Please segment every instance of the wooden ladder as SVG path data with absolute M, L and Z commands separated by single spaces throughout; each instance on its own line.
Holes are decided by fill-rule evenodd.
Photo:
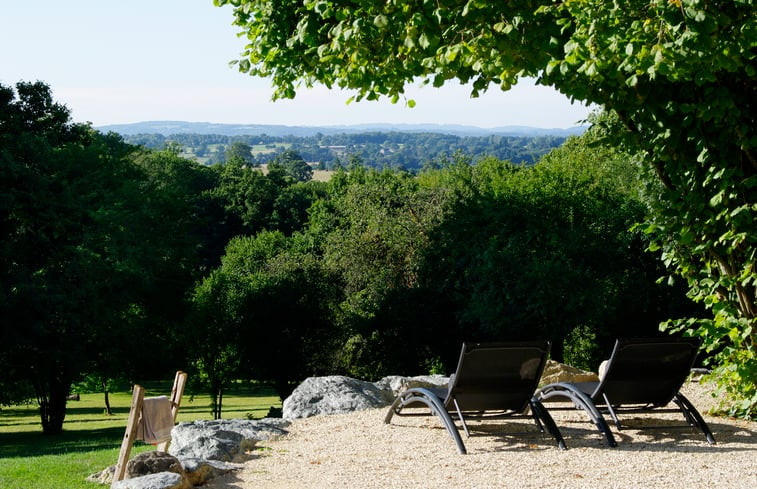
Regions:
M 137 431 L 139 419 L 142 409 L 144 397 L 144 388 L 138 384 L 134 384 L 132 399 L 124 437 L 121 446 L 117 463 L 115 469 L 111 487 L 118 481 L 122 480 L 125 474 L 126 468 Z M 187 374 L 182 371 L 177 371 L 172 389 L 170 398 L 173 421 L 175 424 L 187 378 Z M 157 451 L 166 452 L 170 443 L 170 439 L 157 445 Z

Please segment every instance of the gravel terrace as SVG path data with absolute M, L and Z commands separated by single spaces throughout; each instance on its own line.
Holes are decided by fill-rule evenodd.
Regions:
M 464 440 L 469 454 L 459 455 L 452 440 L 435 417 L 394 417 L 390 426 L 383 423 L 387 408 L 340 415 L 321 416 L 297 420 L 289 427 L 289 434 L 276 440 L 262 442 L 246 463 L 243 471 L 217 479 L 206 487 L 213 489 L 392 488 L 658 488 L 757 488 L 757 423 L 704 415 L 717 441 L 717 445 L 709 446 L 700 432 L 689 429 L 636 430 L 629 427 L 620 432 L 613 428 L 619 447 L 612 449 L 606 448 L 599 434 L 581 410 L 551 411 L 568 445 L 568 451 L 559 451 L 551 437 L 540 434 L 529 420 L 473 422 L 470 438 Z M 681 390 L 703 414 L 715 403 L 712 397 L 700 384 L 689 383 Z M 655 424 L 679 423 L 680 415 L 655 414 L 636 418 L 620 418 L 630 425 L 651 421 Z

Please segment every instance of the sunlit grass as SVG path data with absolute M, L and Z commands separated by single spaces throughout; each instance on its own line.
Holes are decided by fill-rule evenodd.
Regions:
M 113 412 L 112 417 L 105 414 L 103 394 L 81 394 L 80 401 L 69 401 L 63 433 L 53 436 L 43 436 L 38 411 L 35 405 L 18 405 L 0 410 L 0 489 L 73 489 L 102 487 L 85 481 L 86 476 L 115 464 L 123 437 L 131 399 L 131 392 L 119 392 L 110 394 L 110 402 Z M 271 407 L 280 407 L 280 401 L 272 390 L 260 385 L 238 383 L 224 398 L 222 418 L 245 418 L 249 414 L 256 418 L 264 417 Z M 194 394 L 187 389 L 178 416 L 178 422 L 210 418 L 209 397 L 202 393 Z M 146 396 L 169 394 L 171 385 L 169 380 L 164 387 L 159 383 L 146 383 Z M 139 441 L 134 444 L 131 455 L 154 448 Z

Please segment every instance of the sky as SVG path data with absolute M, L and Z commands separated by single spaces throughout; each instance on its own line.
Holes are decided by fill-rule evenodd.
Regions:
M 245 43 L 237 35 L 239 28 L 231 25 L 233 18 L 230 6 L 215 7 L 212 0 L 0 0 L 0 83 L 9 87 L 20 81 L 45 81 L 52 89 L 54 98 L 69 108 L 75 122 L 90 122 L 95 126 L 159 120 L 246 124 L 271 124 L 318 126 L 382 123 L 397 124 L 461 124 L 487 128 L 516 125 L 546 128 L 566 128 L 579 124 L 591 111 L 585 105 L 571 102 L 553 89 L 535 85 L 532 80 L 523 80 L 507 93 L 494 86 L 477 100 L 470 98 L 470 88 L 453 82 L 441 88 L 410 86 L 405 93 L 417 103 L 413 109 L 402 103 L 392 104 L 387 100 L 345 103 L 353 93 L 321 87 L 300 90 L 295 100 L 271 101 L 272 90 L 270 81 L 240 73 L 228 63 L 237 58 Z

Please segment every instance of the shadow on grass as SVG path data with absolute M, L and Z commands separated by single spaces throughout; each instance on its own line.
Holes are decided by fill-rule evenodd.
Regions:
M 98 450 L 119 448 L 124 434 L 124 427 L 110 427 L 110 428 L 79 430 L 65 430 L 57 435 L 46 435 L 41 432 L 22 432 L 0 433 L 0 458 L 25 457 L 31 457 Z
M 69 403 L 66 408 L 66 414 L 67 420 L 77 416 L 87 415 L 94 416 L 102 416 L 105 412 L 104 406 L 94 407 L 77 407 Z M 131 407 L 111 407 L 111 410 L 114 416 L 122 415 L 127 416 Z

